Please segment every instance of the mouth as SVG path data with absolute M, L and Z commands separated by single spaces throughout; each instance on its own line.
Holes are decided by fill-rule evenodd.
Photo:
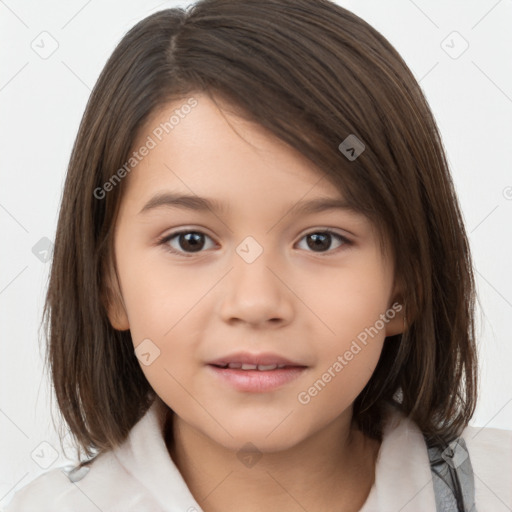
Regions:
M 288 365 L 284 364 L 272 364 L 264 365 L 260 364 L 238 363 L 227 363 L 225 364 L 211 364 L 217 368 L 228 369 L 234 369 L 247 371 L 249 370 L 266 371 L 270 371 L 278 369 L 289 368 L 297 368 L 301 366 Z
M 257 393 L 272 391 L 284 386 L 297 378 L 307 369 L 306 365 L 291 361 L 275 354 L 260 354 L 238 353 L 211 362 L 206 365 L 212 373 L 222 384 L 238 391 Z
M 267 352 L 263 353 L 237 352 L 225 356 L 208 362 L 208 364 L 224 368 L 228 367 L 234 369 L 250 370 L 261 369 L 262 371 L 273 370 L 277 368 L 292 367 L 297 367 L 306 366 L 301 363 L 290 360 L 277 354 Z

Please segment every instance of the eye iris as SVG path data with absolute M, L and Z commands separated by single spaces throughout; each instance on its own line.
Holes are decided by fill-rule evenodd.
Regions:
M 312 249 L 329 249 L 330 245 L 330 234 L 326 233 L 315 233 L 308 235 L 308 237 L 308 246 Z M 313 244 L 309 242 L 311 240 L 313 240 Z
M 179 234 L 179 244 L 182 249 L 187 250 L 191 250 L 192 252 L 201 250 L 204 244 L 204 237 L 201 233 L 193 232 L 187 232 L 189 233 Z M 181 242 L 185 241 L 185 243 Z

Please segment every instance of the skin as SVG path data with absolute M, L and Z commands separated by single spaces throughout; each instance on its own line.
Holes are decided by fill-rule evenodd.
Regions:
M 207 96 L 195 94 L 198 104 L 137 166 L 128 177 L 115 230 L 115 256 L 119 279 L 118 298 L 107 310 L 113 328 L 130 331 L 135 347 L 148 338 L 161 353 L 149 366 L 140 364 L 150 385 L 172 411 L 172 429 L 175 442 L 168 442 L 168 451 L 204 512 L 235 510 L 242 512 L 269 510 L 296 511 L 359 510 L 371 489 L 379 443 L 366 437 L 352 426 L 352 403 L 373 374 L 386 337 L 402 332 L 404 318 L 398 313 L 308 404 L 301 404 L 296 396 L 311 387 L 367 326 L 373 326 L 400 296 L 391 260 L 380 252 L 376 230 L 366 217 L 346 209 L 298 216 L 289 212 L 298 200 L 343 196 L 306 158 L 258 126 L 237 116 L 229 104 L 215 103 Z M 309 367 L 297 379 L 272 392 L 254 393 L 237 391 L 211 374 L 205 363 L 238 350 L 276 353 Z M 225 212 L 202 212 L 164 206 L 138 214 L 153 194 L 166 190 L 213 198 L 229 205 Z M 156 240 L 181 229 L 204 233 L 200 252 L 192 252 L 186 240 L 177 236 L 166 244 L 182 254 L 171 254 Z M 139 148 L 158 124 L 169 119 L 175 109 L 186 103 L 184 99 L 153 113 L 133 146 Z M 252 236 L 264 251 L 254 262 L 248 264 L 235 250 L 247 236 Z M 306 234 L 318 233 L 327 227 L 350 240 L 349 245 L 333 236 L 317 251 Z M 255 465 L 247 468 L 236 454 L 249 441 L 263 454 Z

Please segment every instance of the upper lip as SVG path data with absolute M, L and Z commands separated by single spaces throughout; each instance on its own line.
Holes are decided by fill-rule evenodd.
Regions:
M 213 365 L 224 366 L 231 363 L 236 363 L 258 365 L 273 365 L 300 366 L 306 366 L 299 363 L 295 362 L 276 354 L 270 353 L 260 353 L 236 352 L 208 362 L 207 364 Z

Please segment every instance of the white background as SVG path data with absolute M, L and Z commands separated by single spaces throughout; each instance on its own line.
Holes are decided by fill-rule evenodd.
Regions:
M 102 68 L 118 41 L 134 24 L 151 13 L 166 8 L 186 5 L 190 2 L 72 0 L 68 2 L 0 0 L 0 104 L 2 109 L 0 187 L 0 307 L 1 329 L 0 386 L 0 506 L 8 503 L 14 492 L 44 471 L 66 464 L 51 419 L 48 381 L 42 374 L 43 343 L 38 334 L 49 266 L 34 255 L 32 248 L 45 236 L 53 243 L 60 197 L 70 152 L 88 96 Z M 479 405 L 471 425 L 512 429 L 512 341 L 509 321 L 512 316 L 512 30 L 512 0 L 431 1 L 421 0 L 357 0 L 338 2 L 373 25 L 397 48 L 421 84 L 440 127 L 462 207 L 474 257 L 480 305 L 478 311 L 481 388 Z M 45 60 L 32 49 L 45 36 L 45 48 L 51 48 L 51 37 L 40 33 L 47 31 L 59 47 Z M 60 457 L 46 469 L 35 463 L 51 460 L 54 448 Z M 462 47 L 463 40 L 452 32 L 457 31 L 470 47 L 457 58 L 453 58 Z

